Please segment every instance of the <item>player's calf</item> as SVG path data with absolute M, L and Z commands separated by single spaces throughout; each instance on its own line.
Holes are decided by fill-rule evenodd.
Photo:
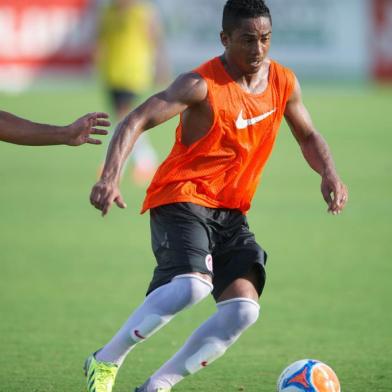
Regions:
M 107 345 L 87 359 L 85 365 L 85 371 L 87 378 L 87 392 L 111 392 L 118 368 L 120 367 L 126 356 L 138 343 L 143 342 L 171 320 L 178 312 L 199 302 L 211 293 L 213 287 L 210 282 L 198 276 L 191 274 L 184 274 L 176 277 L 169 283 L 158 288 L 149 294 L 144 301 L 129 318 L 123 326 Z
M 212 289 L 212 284 L 206 280 L 191 274 L 186 274 L 175 277 L 171 282 L 158 288 L 149 294 L 143 303 L 138 307 L 108 344 L 103 347 L 96 355 L 96 360 L 114 363 L 120 366 L 129 352 L 139 343 L 144 341 L 151 336 L 170 321 L 178 312 L 192 305 L 197 303 L 209 295 Z
M 186 376 L 194 373 L 207 366 L 224 354 L 227 349 L 233 344 L 248 327 L 255 323 L 259 315 L 259 306 L 257 302 L 247 298 L 235 298 L 221 302 L 217 304 L 218 309 L 216 313 L 211 317 L 195 331 L 182 348 L 167 362 L 142 386 L 140 390 L 148 392 L 155 391 L 160 388 L 170 388 L 181 380 Z

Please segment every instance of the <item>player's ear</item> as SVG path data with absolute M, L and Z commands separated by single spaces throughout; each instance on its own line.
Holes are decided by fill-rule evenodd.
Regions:
M 220 32 L 220 37 L 222 45 L 226 48 L 227 48 L 228 44 L 229 37 L 228 37 L 227 33 L 226 33 L 223 31 Z

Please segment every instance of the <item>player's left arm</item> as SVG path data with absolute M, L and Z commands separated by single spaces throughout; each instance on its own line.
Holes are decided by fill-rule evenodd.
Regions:
M 347 188 L 340 178 L 336 170 L 332 155 L 327 143 L 314 126 L 310 115 L 303 103 L 300 85 L 296 78 L 293 92 L 286 105 L 285 112 L 285 118 L 295 138 L 299 144 L 305 158 L 308 163 L 322 178 L 321 185 L 321 191 L 325 201 L 328 205 L 328 211 L 335 215 L 342 211 L 348 199 L 348 193 Z

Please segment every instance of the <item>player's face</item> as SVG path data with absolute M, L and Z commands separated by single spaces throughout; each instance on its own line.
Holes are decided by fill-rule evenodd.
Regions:
M 239 27 L 234 30 L 229 34 L 222 32 L 221 37 L 222 42 L 225 47 L 227 59 L 232 62 L 244 73 L 255 73 L 259 71 L 269 51 L 272 32 L 272 28 L 271 23 L 268 17 L 257 17 L 259 18 L 240 19 L 239 23 Z

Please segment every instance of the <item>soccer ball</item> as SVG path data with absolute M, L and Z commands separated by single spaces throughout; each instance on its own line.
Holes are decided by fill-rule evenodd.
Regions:
M 277 386 L 277 392 L 341 392 L 339 380 L 333 370 L 324 363 L 317 360 L 307 359 L 294 362 L 284 369 L 278 379 Z

